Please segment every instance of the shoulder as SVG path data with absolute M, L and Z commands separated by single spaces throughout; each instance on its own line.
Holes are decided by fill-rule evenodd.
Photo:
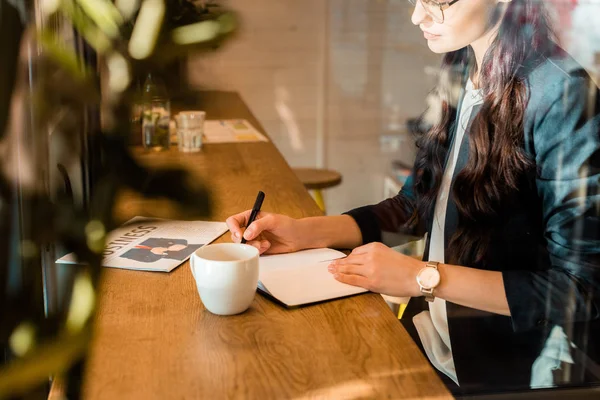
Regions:
M 543 54 L 538 56 L 528 71 L 527 78 L 530 84 L 535 87 L 546 84 L 553 81 L 559 81 L 568 79 L 575 75 L 580 75 L 581 73 L 585 73 L 585 70 L 578 62 L 565 52 L 558 55 L 551 55 Z
M 568 55 L 558 57 L 546 57 L 527 76 L 529 98 L 524 121 L 524 142 L 526 151 L 535 156 L 537 163 L 548 163 L 548 170 L 565 163 L 564 159 L 569 158 L 573 161 L 585 160 L 600 147 L 600 95 L 597 88 L 584 68 Z M 554 176 L 556 171 L 546 172 L 546 176 Z M 571 162 L 571 169 L 575 170 L 575 164 Z M 563 169 L 568 168 L 563 164 Z
M 528 108 L 532 117 L 543 117 L 544 113 L 550 109 L 557 101 L 565 98 L 580 99 L 581 95 L 587 93 L 591 78 L 583 67 L 575 60 L 565 52 L 562 54 L 553 56 L 541 55 L 537 58 L 534 66 L 532 66 L 526 74 L 525 79 L 529 95 Z M 584 101 L 585 97 L 580 100 Z
M 559 56 L 545 56 L 539 57 L 536 63 L 525 76 L 528 98 L 524 122 L 524 140 L 525 150 L 529 153 L 539 156 L 543 146 L 554 146 L 558 148 L 575 142 L 576 128 L 584 125 L 589 125 L 585 131 L 588 144 L 596 141 L 592 130 L 598 127 L 599 99 L 597 88 L 594 94 L 593 85 L 590 77 L 583 67 L 567 54 L 565 53 Z M 591 120 L 592 124 L 585 124 Z

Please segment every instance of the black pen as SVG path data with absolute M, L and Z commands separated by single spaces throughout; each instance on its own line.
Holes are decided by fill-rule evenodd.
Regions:
M 246 227 L 248 227 L 254 222 L 262 206 L 263 201 L 265 196 L 264 192 L 260 191 L 259 190 L 256 200 L 252 209 L 250 217 Z M 241 244 L 242 243 L 246 243 L 245 239 L 242 234 Z

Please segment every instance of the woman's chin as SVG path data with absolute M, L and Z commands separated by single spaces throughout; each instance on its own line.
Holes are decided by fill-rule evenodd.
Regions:
M 440 54 L 448 53 L 449 52 L 454 50 L 448 47 L 450 46 L 445 46 L 442 40 L 438 38 L 438 39 L 427 40 L 427 43 L 429 48 L 433 53 Z

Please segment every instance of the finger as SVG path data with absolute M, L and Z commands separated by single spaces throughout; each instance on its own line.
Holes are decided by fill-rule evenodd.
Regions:
M 328 271 L 333 274 L 338 274 L 338 273 L 358 275 L 363 276 L 367 276 L 366 266 L 362 264 L 338 264 L 336 265 L 328 265 Z
M 269 214 L 261 216 L 260 212 L 255 221 L 247 228 L 243 234 L 243 237 L 247 240 L 252 240 L 259 236 L 263 231 L 267 231 L 272 230 L 275 226 L 275 220 L 273 215 Z
M 237 235 L 232 232 L 231 235 L 231 239 L 233 243 L 241 243 L 241 238 Z
M 251 210 L 248 210 L 241 213 L 231 216 L 227 218 L 226 223 L 229 229 L 232 233 L 233 237 L 241 238 L 243 234 L 243 227 L 245 227 L 250 216 Z
M 355 247 L 350 254 L 352 255 L 363 254 L 368 253 L 369 249 L 368 244 L 363 245 L 358 247 Z
M 258 249 L 260 253 L 261 247 L 261 241 L 259 240 L 254 240 L 252 241 L 248 241 L 244 244 L 252 246 Z
M 261 242 L 259 251 L 261 255 L 265 253 L 270 249 L 271 245 L 271 244 L 269 241 L 265 240 L 261 241 Z
M 341 265 L 360 264 L 364 264 L 365 260 L 365 254 L 353 255 L 352 254 L 348 256 L 343 258 L 337 259 L 332 261 L 331 264 L 336 266 Z
M 370 243 L 365 245 L 364 245 L 354 248 L 350 254 L 353 255 L 358 255 L 367 253 L 371 250 L 372 246 Z
M 363 276 L 358 275 L 338 273 L 334 275 L 334 278 L 340 282 L 354 286 L 361 287 L 369 290 L 369 283 L 368 279 Z
M 269 241 L 267 240 L 262 240 L 259 239 L 255 240 L 246 242 L 246 244 L 254 247 L 258 249 L 260 255 L 269 249 L 271 245 Z

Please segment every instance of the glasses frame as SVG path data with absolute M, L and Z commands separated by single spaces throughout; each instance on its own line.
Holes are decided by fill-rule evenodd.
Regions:
M 439 7 L 440 10 L 442 15 L 441 21 L 435 21 L 439 23 L 444 23 L 445 19 L 445 15 L 444 10 L 448 9 L 448 8 L 456 3 L 461 0 L 455 0 L 445 1 L 441 2 L 433 0 L 425 0 Z M 423 7 L 427 14 L 435 20 L 437 19 L 436 16 L 432 15 L 427 9 L 426 7 Z M 423 0 L 409 0 L 409 2 L 415 6 L 416 6 L 417 2 L 421 1 Z

